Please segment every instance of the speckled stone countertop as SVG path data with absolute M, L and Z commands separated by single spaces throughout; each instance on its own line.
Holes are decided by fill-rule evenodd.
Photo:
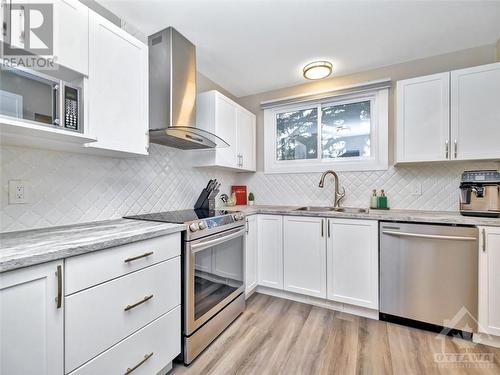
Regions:
M 104 221 L 23 231 L 0 233 L 0 272 L 2 272 L 95 251 L 160 236 L 182 231 L 186 229 L 186 225 L 124 219 Z
M 224 207 L 224 209 L 234 211 L 243 211 L 246 215 L 259 214 L 268 214 L 321 217 L 341 218 L 362 219 L 388 221 L 397 221 L 444 224 L 472 225 L 479 226 L 500 226 L 500 218 L 471 217 L 463 216 L 458 212 L 448 211 L 434 211 L 412 210 L 393 209 L 387 210 L 370 210 L 366 213 L 353 213 L 326 211 L 315 211 L 295 211 L 301 206 L 282 206 L 260 205 L 242 206 Z

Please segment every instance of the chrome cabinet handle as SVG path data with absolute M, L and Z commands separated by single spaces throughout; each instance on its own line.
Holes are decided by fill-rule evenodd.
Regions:
M 153 356 L 154 352 L 150 352 L 152 353 L 146 354 L 144 355 L 144 359 L 143 359 L 138 363 L 134 366 L 130 368 L 127 368 L 126 373 L 125 371 L 124 375 L 127 375 L 131 373 L 143 364 Z
M 321 237 L 324 237 L 324 219 L 322 219 L 321 224 Z
M 138 306 L 139 306 L 144 303 L 153 298 L 154 295 L 152 294 L 148 296 L 145 296 L 142 300 L 130 305 L 127 305 L 124 309 L 124 311 L 128 311 Z
M 57 295 L 55 299 L 57 309 L 61 308 L 62 304 L 62 266 L 58 264 L 56 273 L 57 281 Z
M 457 156 L 457 141 L 455 138 L 454 143 L 454 157 L 456 160 Z
M 246 234 L 250 233 L 249 232 L 249 222 L 247 218 L 246 223 Z
M 484 227 L 482 230 L 482 251 L 485 252 L 486 252 L 486 235 Z
M 448 159 L 449 159 L 449 142 L 450 141 L 446 140 L 445 145 L 445 156 L 446 154 L 445 158 Z
M 141 255 L 136 256 L 132 257 L 130 257 L 124 260 L 125 263 L 131 262 L 142 258 L 147 257 L 154 254 L 154 252 L 152 251 L 148 252 L 147 252 Z
M 20 38 L 20 42 L 25 43 L 25 8 L 24 6 L 20 6 L 21 11 L 20 14 L 20 23 L 22 26 L 19 37 Z M 25 45 L 24 47 L 26 47 Z
M 329 239 L 331 236 L 330 221 L 331 220 L 328 220 L 327 225 L 327 232 L 328 234 L 327 235 Z

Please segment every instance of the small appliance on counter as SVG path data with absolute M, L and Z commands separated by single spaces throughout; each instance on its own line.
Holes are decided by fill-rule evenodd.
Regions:
M 476 170 L 472 171 L 464 171 L 461 178 L 460 190 L 460 211 L 462 215 L 467 216 L 500 217 L 500 172 L 495 170 Z

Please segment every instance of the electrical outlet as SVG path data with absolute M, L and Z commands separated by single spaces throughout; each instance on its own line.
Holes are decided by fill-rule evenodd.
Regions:
M 419 196 L 422 195 L 422 187 L 421 183 L 417 182 L 414 182 L 411 186 L 411 195 Z
M 9 180 L 9 204 L 24 204 L 28 203 L 28 187 L 29 181 L 25 180 Z

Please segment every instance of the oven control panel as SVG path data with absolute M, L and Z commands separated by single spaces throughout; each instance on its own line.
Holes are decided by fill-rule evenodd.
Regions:
M 190 223 L 188 227 L 191 232 L 195 232 L 200 230 L 211 229 L 219 227 L 241 221 L 245 219 L 245 214 L 238 212 L 237 213 L 216 217 L 206 219 Z

